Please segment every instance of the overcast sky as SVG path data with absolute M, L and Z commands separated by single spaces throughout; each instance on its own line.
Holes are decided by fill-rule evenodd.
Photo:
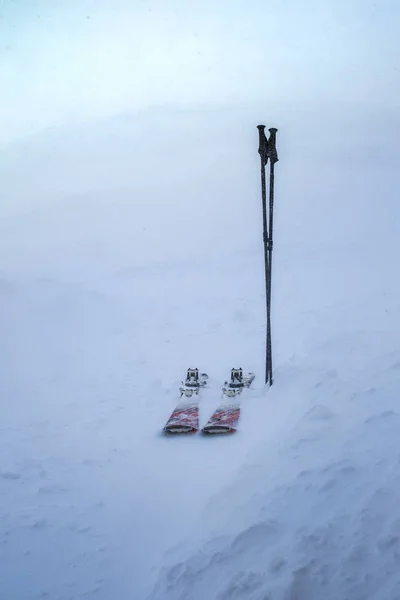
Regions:
M 6 144 L 14 139 L 56 125 L 166 104 L 177 106 L 262 106 L 272 115 L 279 105 L 312 105 L 317 108 L 321 103 L 344 104 L 360 111 L 381 107 L 393 110 L 399 105 L 400 3 L 396 0 L 255 0 L 93 0 L 0 0 L 0 143 Z

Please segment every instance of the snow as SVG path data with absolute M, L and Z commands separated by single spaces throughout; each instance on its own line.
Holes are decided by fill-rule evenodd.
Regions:
M 374 191 L 380 180 L 395 181 L 396 173 L 385 167 L 367 175 L 352 162 L 339 169 L 333 189 L 326 184 L 334 170 L 308 171 L 307 181 L 295 180 L 304 160 L 288 153 L 289 133 L 278 149 L 273 290 L 274 387 L 264 388 L 264 289 L 256 125 L 232 115 L 221 122 L 220 114 L 196 114 L 196 128 L 188 128 L 193 116 L 167 113 L 101 122 L 73 133 L 49 132 L 3 153 L 1 167 L 6 200 L 0 223 L 1 388 L 0 485 L 0 591 L 7 600 L 57 599 L 206 600 L 400 599 L 400 524 L 398 508 L 400 469 L 398 445 L 400 373 L 400 303 L 397 277 L 398 215 L 397 199 L 386 193 L 378 219 Z M 233 437 L 163 437 L 162 428 L 177 402 L 179 386 L 188 366 L 209 373 L 208 386 L 201 391 L 200 424 L 204 424 L 220 399 L 220 388 L 233 366 L 257 373 L 251 388 L 243 392 L 239 430 Z M 150 134 L 156 117 L 158 128 L 157 146 Z M 226 148 L 227 131 L 237 143 Z M 137 163 L 131 149 L 140 147 Z M 193 162 L 186 159 L 195 146 Z M 26 177 L 14 178 L 18 168 Z

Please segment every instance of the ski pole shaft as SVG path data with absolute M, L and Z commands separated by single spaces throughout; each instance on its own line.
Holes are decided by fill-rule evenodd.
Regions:
M 268 298 L 269 300 L 267 324 L 268 328 L 269 346 L 268 344 L 269 379 L 270 387 L 273 383 L 272 354 L 271 327 L 271 297 L 272 275 L 272 261 L 273 239 L 274 193 L 274 171 L 275 163 L 278 159 L 276 148 L 276 134 L 278 130 L 275 128 L 269 128 L 270 136 L 268 142 L 268 155 L 270 159 L 270 170 L 269 193 L 269 223 L 268 246 L 268 255 L 269 281 Z
M 272 271 L 272 261 L 273 239 L 273 212 L 274 190 L 274 164 L 272 160 L 270 163 L 269 199 L 269 224 L 268 247 L 268 269 L 267 314 L 267 354 L 268 378 L 270 386 L 273 384 L 272 349 L 271 319 Z

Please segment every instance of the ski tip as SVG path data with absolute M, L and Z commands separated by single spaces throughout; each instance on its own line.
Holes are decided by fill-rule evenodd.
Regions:
M 198 430 L 197 428 L 185 426 L 173 426 L 169 427 L 164 427 L 163 432 L 166 436 L 181 434 L 193 434 L 197 432 Z
M 231 427 L 214 425 L 214 426 L 205 427 L 200 431 L 204 435 L 224 435 L 236 433 L 237 429 Z

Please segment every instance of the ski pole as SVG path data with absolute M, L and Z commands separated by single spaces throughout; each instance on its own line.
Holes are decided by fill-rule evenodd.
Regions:
M 265 269 L 266 303 L 266 355 L 265 384 L 269 383 L 270 387 L 273 383 L 272 362 L 271 321 L 271 293 L 272 271 L 273 228 L 274 188 L 274 165 L 278 160 L 276 149 L 276 128 L 269 128 L 270 136 L 268 140 L 265 135 L 265 125 L 258 125 L 259 137 L 259 151 L 261 162 L 261 180 L 262 202 L 263 226 L 264 257 Z M 268 157 L 270 161 L 269 198 L 269 213 L 267 217 L 265 168 L 268 162 Z

